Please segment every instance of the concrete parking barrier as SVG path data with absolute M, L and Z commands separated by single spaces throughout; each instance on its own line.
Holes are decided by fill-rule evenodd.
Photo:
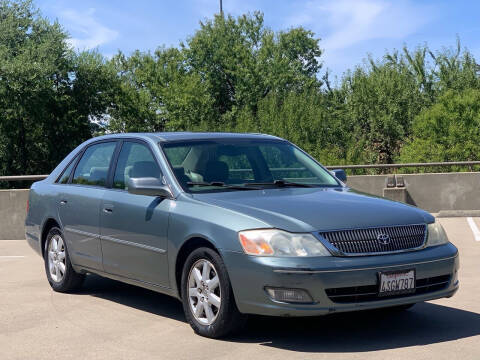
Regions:
M 19 239 L 24 239 L 24 228 L 26 212 L 26 206 L 29 194 L 29 190 L 23 189 L 18 190 L 0 190 L 0 240 Z
M 480 210 L 480 172 L 459 172 L 455 173 L 433 173 L 396 175 L 392 183 L 392 175 L 361 175 L 348 177 L 347 184 L 354 189 L 374 195 L 402 201 L 419 207 L 431 212 L 445 214 L 465 214 Z M 26 206 L 28 195 L 28 190 L 0 190 L 0 240 L 9 239 L 24 239 L 24 224 L 26 212 Z M 389 177 L 391 183 L 387 184 Z M 401 182 L 399 180 L 401 175 Z
M 400 188 L 395 187 L 391 188 L 387 188 L 387 180 L 390 175 L 370 175 L 352 176 L 348 178 L 348 185 L 356 190 L 375 195 L 389 197 L 398 196 L 395 200 L 401 199 L 396 193 L 392 195 L 388 189 L 402 189 L 401 197 L 407 203 L 414 205 L 431 212 L 439 212 L 443 210 L 461 211 L 472 210 L 480 210 L 480 172 L 454 172 L 450 173 L 437 173 L 409 174 L 395 175 L 403 177 L 404 187 Z

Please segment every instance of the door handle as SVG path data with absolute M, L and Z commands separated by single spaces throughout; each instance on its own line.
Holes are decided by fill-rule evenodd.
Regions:
M 107 214 L 111 214 L 113 211 L 114 205 L 112 204 L 105 203 L 104 205 L 103 212 Z
M 61 199 L 60 204 L 63 205 L 67 204 L 67 200 L 62 200 Z

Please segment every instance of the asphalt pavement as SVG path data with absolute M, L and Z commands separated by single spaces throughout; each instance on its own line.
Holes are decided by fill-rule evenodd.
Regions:
M 177 359 L 249 359 L 369 359 L 410 360 L 417 359 L 480 360 L 480 218 L 457 218 L 439 218 L 445 227 L 450 239 L 460 249 L 460 289 L 454 297 L 418 304 L 409 311 L 394 314 L 383 311 L 369 311 L 310 318 L 281 318 L 253 317 L 242 333 L 224 340 L 211 340 L 195 335 L 185 320 L 180 302 L 170 297 L 96 276 L 89 276 L 81 291 L 75 294 L 54 293 L 46 281 L 42 259 L 23 241 L 0 241 L 0 359 Z

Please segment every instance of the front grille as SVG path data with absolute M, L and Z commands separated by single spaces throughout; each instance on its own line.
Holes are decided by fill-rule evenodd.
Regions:
M 424 294 L 441 290 L 447 287 L 450 280 L 450 275 L 442 275 L 442 276 L 420 279 L 416 279 L 416 288 L 414 293 L 396 295 L 385 297 L 379 297 L 378 285 L 357 286 L 353 287 L 331 288 L 325 290 L 328 297 L 332 302 L 339 303 L 352 303 L 373 301 Z
M 415 225 L 407 225 L 345 230 L 322 232 L 318 234 L 325 239 L 338 251 L 338 255 L 348 255 L 352 256 L 366 254 L 385 253 L 401 251 L 418 248 L 424 244 L 426 237 L 426 224 L 417 224 Z

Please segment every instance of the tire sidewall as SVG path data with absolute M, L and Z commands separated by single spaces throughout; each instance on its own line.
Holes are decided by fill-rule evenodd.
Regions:
M 55 227 L 50 229 L 45 242 L 44 257 L 44 261 L 45 269 L 48 281 L 53 289 L 57 291 L 62 291 L 68 281 L 68 277 L 73 270 L 70 263 L 69 258 L 66 242 L 62 232 L 59 228 Z M 59 282 L 54 281 L 51 277 L 48 261 L 48 250 L 51 240 L 55 235 L 59 235 L 63 241 L 65 252 L 65 273 L 61 281 Z
M 232 306 L 237 307 L 234 303 L 232 290 L 224 262 L 218 254 L 214 250 L 207 248 L 200 248 L 193 251 L 187 259 L 183 267 L 181 285 L 181 293 L 183 306 L 186 318 L 196 333 L 209 337 L 220 337 L 225 333 L 230 316 Z M 208 325 L 204 325 L 197 321 L 191 310 L 188 292 L 188 279 L 191 268 L 200 259 L 205 259 L 211 262 L 214 266 L 220 281 L 221 301 L 220 309 L 214 322 Z

